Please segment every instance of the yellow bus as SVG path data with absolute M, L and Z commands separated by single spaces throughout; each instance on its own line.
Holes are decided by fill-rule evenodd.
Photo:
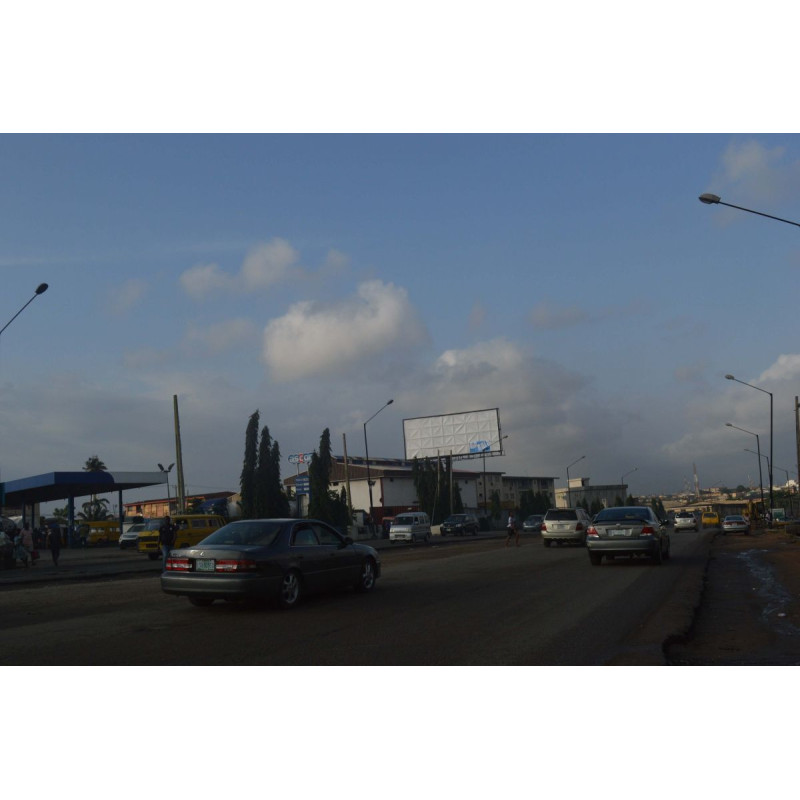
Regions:
M 84 521 L 79 524 L 78 531 L 78 536 L 81 541 L 89 545 L 101 545 L 109 543 L 118 543 L 121 532 L 121 523 L 118 519 L 109 520 Z
M 173 514 L 170 519 L 178 528 L 174 548 L 193 546 L 224 525 L 226 521 L 222 516 L 210 514 Z M 139 532 L 137 549 L 139 553 L 146 554 L 149 558 L 154 560 L 160 557 L 161 551 L 159 540 L 159 529 L 165 517 L 151 518 L 146 524 L 146 530 Z

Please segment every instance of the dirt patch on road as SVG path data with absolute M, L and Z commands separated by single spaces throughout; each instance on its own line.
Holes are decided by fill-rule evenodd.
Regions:
M 707 569 L 701 604 L 689 634 L 683 641 L 673 643 L 666 649 L 669 663 L 679 665 L 800 665 L 800 537 L 782 529 L 757 531 L 749 535 L 717 535 L 714 540 Z

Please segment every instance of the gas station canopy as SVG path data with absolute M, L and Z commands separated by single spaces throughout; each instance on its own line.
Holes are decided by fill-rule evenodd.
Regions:
M 5 505 L 15 507 L 66 499 L 146 487 L 166 483 L 166 473 L 158 472 L 140 472 L 76 471 L 74 472 L 54 472 L 5 482 Z

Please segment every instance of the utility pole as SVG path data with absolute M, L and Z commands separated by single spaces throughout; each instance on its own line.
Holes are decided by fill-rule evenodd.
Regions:
M 177 486 L 178 496 L 178 512 L 185 512 L 185 491 L 184 476 L 182 460 L 182 450 L 177 395 L 173 395 L 174 413 L 174 421 L 176 445 Z

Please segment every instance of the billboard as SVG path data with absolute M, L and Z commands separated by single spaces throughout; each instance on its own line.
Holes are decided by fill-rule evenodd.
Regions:
M 410 459 L 452 455 L 462 458 L 503 453 L 498 408 L 483 410 L 407 419 L 403 420 L 405 450 L 405 458 Z

